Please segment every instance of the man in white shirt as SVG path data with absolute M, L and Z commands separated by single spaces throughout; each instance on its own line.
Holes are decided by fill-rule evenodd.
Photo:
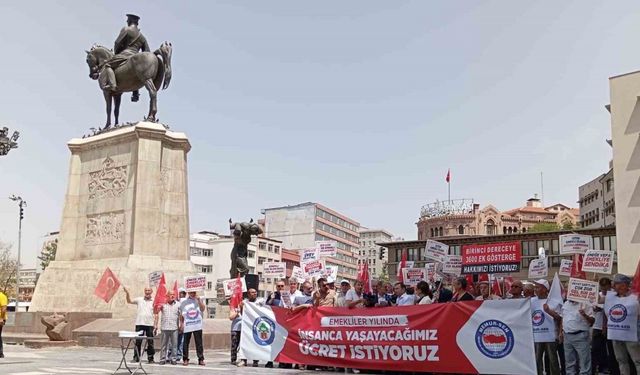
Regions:
M 586 303 L 567 300 L 563 305 L 561 313 L 562 319 L 562 330 L 561 334 L 564 342 L 565 366 L 567 374 L 576 374 L 579 362 L 580 375 L 592 375 L 592 370 L 590 344 L 590 329 L 595 320 L 592 306 Z
M 196 292 L 190 291 L 187 298 L 180 304 L 180 325 L 179 329 L 184 333 L 183 354 L 183 365 L 188 367 L 189 361 L 189 347 L 191 338 L 193 335 L 195 342 L 196 352 L 198 359 L 198 365 L 205 366 L 202 335 L 203 315 L 206 307 L 202 299 L 198 297 Z
M 127 288 L 123 287 L 123 289 L 126 295 L 126 302 L 129 304 L 133 304 L 137 305 L 137 308 L 135 324 L 135 331 L 137 332 L 144 331 L 143 335 L 147 337 L 154 337 L 154 314 L 152 293 L 153 293 L 152 289 L 147 286 L 144 290 L 144 297 L 137 297 L 132 300 L 129 292 Z M 154 363 L 154 355 L 155 353 L 153 339 L 149 339 L 147 342 L 147 347 L 148 363 Z M 142 340 L 136 340 L 133 362 L 138 362 L 140 359 L 140 355 Z
M 544 371 L 543 358 L 548 358 L 548 375 L 560 375 L 560 371 L 556 330 L 556 320 L 560 321 L 560 316 L 558 312 L 560 305 L 549 307 L 547 304 L 548 294 L 550 286 L 548 281 L 544 279 L 540 279 L 535 282 L 535 296 L 530 299 L 534 344 L 536 358 L 537 374 L 542 375 Z
M 407 306 L 415 304 L 415 296 L 413 295 L 406 294 L 406 288 L 405 284 L 401 282 L 397 282 L 394 286 L 394 293 L 396 297 L 396 306 Z
M 357 280 L 354 285 L 354 288 L 348 290 L 345 296 L 345 305 L 350 308 L 358 307 L 359 308 L 364 307 L 365 300 L 363 293 L 363 281 Z

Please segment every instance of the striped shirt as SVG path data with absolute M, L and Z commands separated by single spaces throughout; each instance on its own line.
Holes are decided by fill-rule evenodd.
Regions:
M 174 301 L 173 304 L 166 303 L 162 305 L 161 312 L 161 327 L 160 327 L 162 331 L 169 331 L 178 329 L 178 324 L 180 304 Z

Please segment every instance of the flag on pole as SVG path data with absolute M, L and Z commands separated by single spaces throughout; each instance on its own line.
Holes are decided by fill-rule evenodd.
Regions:
M 230 307 L 234 309 L 238 307 L 242 301 L 242 280 L 240 276 L 240 273 L 238 273 L 236 281 L 231 298 L 230 303 Z
M 504 287 L 504 296 L 505 298 L 508 292 L 509 294 L 510 289 L 513 282 L 513 277 L 509 276 L 503 279 Z
M 180 297 L 179 298 L 179 293 L 178 282 L 176 279 L 174 282 L 173 289 L 175 300 L 178 301 Z
M 449 183 L 450 181 L 451 176 L 450 174 L 450 170 L 449 168 L 446 176 L 446 182 Z
M 95 289 L 94 294 L 103 300 L 107 303 L 111 300 L 120 287 L 120 282 L 113 272 L 107 267 L 104 272 Z
M 371 293 L 370 280 L 369 272 L 368 268 L 368 264 L 369 263 L 365 262 L 360 266 L 360 269 L 358 275 L 358 280 L 360 280 L 363 284 L 364 289 L 364 293 Z
M 637 266 L 635 274 L 632 281 L 631 289 L 633 293 L 640 295 L 640 259 Z
M 163 272 L 155 295 L 153 304 L 154 308 L 154 311 L 158 312 L 160 310 L 161 306 L 167 302 L 167 293 L 166 282 L 164 273 Z
M 583 259 L 583 255 L 581 254 L 574 254 L 572 264 L 570 277 L 575 278 L 586 279 L 586 274 L 582 269 Z
M 559 306 L 563 306 L 562 287 L 559 277 L 557 272 L 556 272 L 553 279 L 549 292 L 547 300 L 547 304 L 551 310 L 555 310 Z
M 492 286 L 492 290 L 494 295 L 498 296 L 502 296 L 502 292 L 499 280 L 500 279 L 496 276 L 494 276 Z
M 403 249 L 402 252 L 402 256 L 400 264 L 398 269 L 397 280 L 400 282 L 404 282 L 403 273 L 402 269 L 406 267 L 407 258 L 406 249 Z

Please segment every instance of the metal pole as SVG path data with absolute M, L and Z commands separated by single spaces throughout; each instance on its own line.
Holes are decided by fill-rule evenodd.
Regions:
M 19 289 L 20 283 L 20 273 L 21 251 L 21 233 L 22 215 L 20 215 L 19 220 L 19 227 L 18 250 L 17 264 L 16 287 L 16 308 L 15 313 L 16 321 L 17 323 L 17 316 L 19 309 L 19 303 L 20 293 Z M 22 211 L 23 203 L 21 199 L 19 203 L 20 212 Z

